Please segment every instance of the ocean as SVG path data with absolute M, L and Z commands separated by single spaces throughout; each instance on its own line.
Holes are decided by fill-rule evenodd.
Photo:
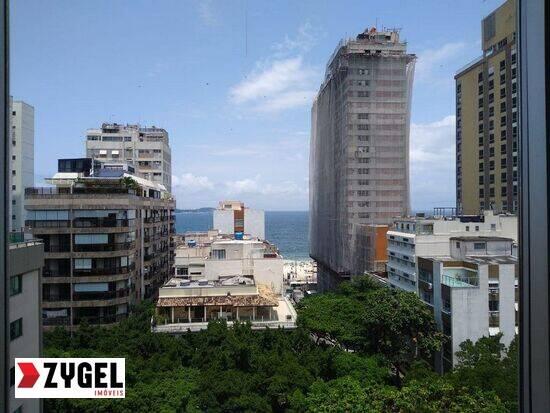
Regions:
M 285 259 L 292 260 L 309 260 L 309 240 L 308 223 L 309 215 L 307 211 L 265 211 L 266 236 L 267 240 L 276 245 Z M 176 233 L 182 233 L 188 231 L 206 231 L 212 227 L 213 216 L 212 212 L 182 212 L 176 214 Z

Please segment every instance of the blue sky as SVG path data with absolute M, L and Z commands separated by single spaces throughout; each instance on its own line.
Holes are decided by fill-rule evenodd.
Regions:
M 415 210 L 454 205 L 454 72 L 480 54 L 480 20 L 503 2 L 494 0 L 337 1 L 167 0 L 14 0 L 11 7 L 11 94 L 35 107 L 35 167 L 37 184 L 56 171 L 57 158 L 84 156 L 84 131 L 106 121 L 161 126 L 170 132 L 174 189 L 179 208 L 214 206 L 219 199 L 236 198 L 256 207 L 271 210 L 303 210 L 308 208 L 308 153 L 311 101 L 323 77 L 324 65 L 341 37 L 353 36 L 371 26 L 399 27 L 411 53 L 418 54 L 413 95 L 411 135 L 412 204 Z

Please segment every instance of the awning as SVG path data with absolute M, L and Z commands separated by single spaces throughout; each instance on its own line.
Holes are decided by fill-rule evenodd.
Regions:
M 106 155 L 107 154 L 107 150 L 100 150 L 99 153 L 101 155 Z
M 119 151 L 117 150 L 112 150 L 111 153 L 113 155 L 119 155 Z

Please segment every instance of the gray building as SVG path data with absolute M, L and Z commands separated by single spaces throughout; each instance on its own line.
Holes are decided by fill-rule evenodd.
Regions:
M 24 225 L 25 218 L 24 199 L 24 188 L 34 186 L 34 108 L 26 103 L 21 101 L 13 101 L 11 104 L 11 120 L 10 171 L 11 200 L 10 209 L 10 230 L 15 231 L 21 231 Z
M 72 328 L 85 320 L 91 324 L 113 324 L 126 317 L 132 305 L 138 303 L 141 299 L 155 296 L 159 287 L 169 278 L 174 258 L 174 249 L 171 237 L 175 230 L 174 210 L 175 201 L 162 185 L 126 173 L 122 170 L 102 168 L 90 158 L 59 160 L 59 173 L 46 181 L 55 187 L 27 188 L 25 194 L 28 213 L 26 224 L 32 231 L 35 237 L 44 240 L 45 264 L 43 275 L 43 322 L 45 329 L 60 325 Z
M 12 241 L 9 246 L 9 295 L 10 347 L 10 412 L 41 412 L 41 399 L 15 399 L 14 393 L 15 389 L 15 358 L 26 357 L 40 357 L 42 344 L 41 327 L 41 274 L 44 261 L 43 243 L 36 240 L 24 240 L 22 233 L 18 233 L 19 239 L 12 233 Z
M 361 232 L 358 228 L 366 224 L 391 224 L 393 217 L 407 215 L 409 211 L 409 131 L 411 96 L 415 56 L 406 52 L 406 43 L 400 42 L 398 31 L 378 31 L 374 28 L 340 43 L 327 64 L 325 79 L 313 104 L 310 155 L 310 256 L 317 261 L 319 289 L 324 290 L 331 288 L 354 273 L 361 273 L 365 268 L 356 268 L 354 255 L 365 253 L 356 244 L 357 234 Z
M 104 123 L 100 129 L 87 129 L 86 144 L 86 156 L 105 162 L 121 162 L 134 166 L 137 176 L 164 185 L 167 191 L 171 193 L 171 153 L 168 132 L 162 128 L 152 127 L 142 127 L 138 125 L 125 125 Z
M 456 352 L 460 350 L 460 344 L 467 340 L 476 341 L 482 337 L 502 334 L 501 342 L 508 346 L 518 332 L 518 298 L 519 294 L 517 274 L 517 258 L 512 255 L 513 239 L 490 236 L 462 236 L 450 238 L 450 255 L 446 257 L 428 258 L 418 257 L 418 290 L 420 298 L 432 309 L 438 327 L 447 337 L 442 350 L 435 358 L 435 367 L 439 372 L 449 371 L 456 362 Z

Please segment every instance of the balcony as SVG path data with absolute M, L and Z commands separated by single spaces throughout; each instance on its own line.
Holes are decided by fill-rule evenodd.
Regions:
M 70 244 L 58 244 L 56 245 L 45 245 L 44 252 L 49 253 L 59 253 L 70 252 Z
M 479 286 L 479 277 L 477 272 L 466 270 L 447 270 L 441 275 L 441 283 L 450 287 L 455 288 L 475 288 Z
M 70 277 L 70 268 L 58 268 L 56 269 L 44 268 L 42 272 L 43 277 Z
M 66 228 L 70 227 L 70 220 L 25 220 L 25 226 L 33 228 Z
M 112 187 L 101 185 L 102 186 L 87 185 L 89 186 L 75 187 L 35 187 L 25 188 L 25 198 L 43 198 L 62 197 L 81 196 L 79 195 L 87 196 L 94 194 L 106 194 L 110 195 L 114 194 L 131 195 L 136 195 L 136 191 L 122 186 L 110 186 Z
M 74 252 L 97 252 L 114 251 L 129 250 L 135 247 L 135 242 L 126 242 L 124 243 L 118 243 L 96 244 L 76 244 L 72 247 Z
M 42 322 L 43 326 L 66 326 L 70 325 L 70 317 L 66 316 L 62 317 L 44 317 L 42 318 Z
M 117 290 L 101 292 L 73 292 L 73 301 L 79 301 L 100 300 L 108 300 L 116 298 L 123 298 L 129 296 L 129 289 L 127 288 Z
M 126 219 L 104 218 L 78 218 L 73 220 L 73 226 L 76 228 L 91 228 L 106 227 L 110 228 L 115 227 L 132 227 L 136 224 L 134 219 Z
M 136 269 L 134 264 L 126 267 L 111 267 L 101 268 L 79 269 L 74 269 L 73 273 L 75 277 L 76 276 L 85 276 L 106 275 L 126 274 Z

